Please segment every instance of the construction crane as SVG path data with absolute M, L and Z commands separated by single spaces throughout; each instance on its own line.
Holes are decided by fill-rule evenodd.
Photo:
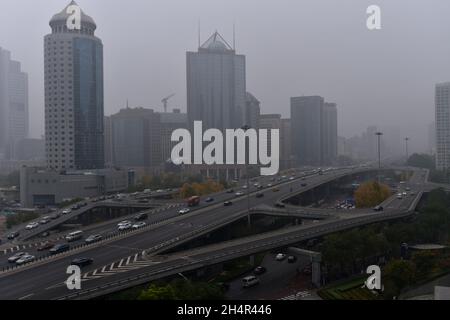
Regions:
M 174 93 L 163 99 L 161 100 L 162 104 L 163 102 L 164 112 L 167 113 L 168 103 L 169 99 L 170 99 L 176 95 L 175 93 Z

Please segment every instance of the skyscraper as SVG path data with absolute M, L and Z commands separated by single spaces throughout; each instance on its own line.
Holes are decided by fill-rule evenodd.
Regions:
M 49 169 L 61 171 L 69 170 L 99 169 L 104 167 L 104 136 L 103 57 L 103 46 L 101 40 L 95 36 L 96 25 L 93 19 L 81 11 L 81 28 L 72 30 L 67 28 L 67 21 L 69 17 L 67 10 L 68 6 L 77 4 L 73 1 L 65 8 L 52 18 L 50 22 L 52 33 L 45 36 L 44 42 L 45 52 L 45 120 L 47 165 Z
M 259 129 L 259 121 L 261 113 L 260 106 L 260 102 L 255 96 L 248 92 L 246 94 L 246 102 L 244 116 L 244 124 L 249 126 L 250 128 Z
M 28 96 L 28 78 L 27 74 L 21 71 L 21 66 L 19 62 L 11 60 L 10 52 L 5 50 L 0 47 L 0 158 L 12 158 L 15 153 L 14 148 L 19 141 L 28 137 L 29 131 Z
M 150 168 L 155 167 L 161 164 L 161 141 L 160 114 L 151 109 L 137 108 L 126 108 L 111 116 L 112 155 L 112 161 L 115 166 Z
M 245 56 L 236 54 L 235 50 L 221 37 L 219 33 L 215 32 L 198 50 L 198 52 L 187 52 L 187 109 L 189 126 L 191 127 L 194 121 L 203 121 L 203 125 L 204 129 L 215 128 L 222 130 L 229 128 L 240 128 L 243 124 L 243 114 L 246 98 L 246 65 Z
M 322 162 L 322 131 L 321 127 L 324 101 L 324 98 L 317 96 L 303 96 L 291 98 L 291 120 L 293 125 L 291 127 L 292 152 L 298 165 L 320 165 Z
M 436 138 L 436 168 L 439 170 L 445 170 L 450 168 L 450 82 L 438 84 L 436 85 L 435 94 L 435 104 Z
M 337 158 L 337 140 L 338 136 L 337 115 L 337 105 L 334 103 L 324 103 L 323 107 L 322 118 L 321 130 L 322 148 L 322 164 L 332 164 Z

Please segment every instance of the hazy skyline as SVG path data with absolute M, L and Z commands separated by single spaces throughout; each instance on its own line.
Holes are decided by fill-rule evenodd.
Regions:
M 446 17 L 450 10 L 450 2 L 446 0 L 423 1 L 349 0 L 303 0 L 264 1 L 260 0 L 128 0 L 76 0 L 84 12 L 93 17 L 98 25 L 96 33 L 103 41 L 105 65 L 105 113 L 109 115 L 124 107 L 128 98 L 131 106 L 140 106 L 162 111 L 161 99 L 172 93 L 176 93 L 169 106 L 186 110 L 186 51 L 197 51 L 197 21 L 201 20 L 201 37 L 204 42 L 216 29 L 231 44 L 233 40 L 233 21 L 236 25 L 236 51 L 247 56 L 247 89 L 260 100 L 263 113 L 280 113 L 285 117 L 289 117 L 290 97 L 304 95 L 322 95 L 327 101 L 338 103 L 339 134 L 346 137 L 363 132 L 368 125 L 398 126 L 402 133 L 411 137 L 411 149 L 424 147 L 428 140 L 427 127 L 434 119 L 434 87 L 436 83 L 450 81 L 450 43 L 445 36 L 450 32 L 450 20 Z M 12 52 L 12 58 L 21 62 L 23 70 L 29 74 L 31 135 L 36 137 L 44 133 L 44 112 L 43 37 L 50 32 L 49 21 L 53 14 L 61 11 L 70 0 L 1 0 L 0 23 L 0 47 Z M 382 12 L 382 31 L 369 31 L 366 27 L 366 8 L 372 4 L 380 5 Z

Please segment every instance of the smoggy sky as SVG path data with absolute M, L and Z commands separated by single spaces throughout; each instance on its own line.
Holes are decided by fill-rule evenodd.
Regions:
M 339 111 L 339 134 L 349 136 L 362 132 L 368 125 L 395 126 L 401 129 L 401 134 L 410 136 L 413 149 L 423 149 L 427 141 L 427 125 L 434 120 L 434 84 L 450 80 L 450 0 L 205 0 L 77 0 L 83 11 L 94 18 L 97 24 L 97 34 L 104 42 L 105 96 L 105 114 L 114 113 L 124 106 L 128 97 L 131 106 L 149 107 L 162 111 L 160 99 L 172 93 L 178 94 L 170 101 L 170 106 L 186 110 L 186 81 L 185 52 L 197 49 L 197 21 L 201 20 L 201 36 L 203 42 L 217 29 L 231 45 L 234 21 L 236 25 L 236 51 L 247 56 L 247 89 L 260 99 L 263 113 L 280 113 L 287 118 L 290 113 L 289 97 L 301 95 L 323 95 L 328 101 L 337 103 Z M 24 70 L 29 73 L 31 131 L 34 137 L 44 133 L 43 36 L 51 31 L 48 24 L 52 15 L 62 10 L 70 0 L 0 0 L 0 47 L 11 51 L 13 58 L 20 61 Z M 382 31 L 369 31 L 366 27 L 366 8 L 372 4 L 380 5 L 382 12 Z

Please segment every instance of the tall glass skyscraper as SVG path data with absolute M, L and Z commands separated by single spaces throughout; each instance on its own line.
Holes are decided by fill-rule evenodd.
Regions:
M 12 158 L 15 153 L 16 143 L 27 137 L 29 132 L 28 95 L 28 75 L 21 70 L 21 64 L 11 59 L 11 55 L 9 51 L 5 50 L 0 47 L 0 158 Z
M 203 121 L 203 125 L 204 129 L 215 128 L 222 130 L 229 128 L 240 128 L 243 124 L 244 112 L 246 100 L 246 69 L 245 56 L 236 54 L 234 49 L 221 37 L 219 33 L 215 32 L 198 50 L 198 52 L 187 52 L 187 109 L 189 125 L 192 126 L 194 121 Z
M 103 48 L 102 41 L 95 36 L 96 25 L 93 19 L 81 11 L 81 28 L 73 30 L 67 29 L 67 21 L 70 15 L 66 12 L 69 5 L 77 5 L 73 0 L 66 8 L 52 18 L 50 22 L 52 33 L 45 36 L 45 93 L 46 151 L 48 168 L 59 171 L 72 170 L 99 169 L 104 167 L 104 135 Z

